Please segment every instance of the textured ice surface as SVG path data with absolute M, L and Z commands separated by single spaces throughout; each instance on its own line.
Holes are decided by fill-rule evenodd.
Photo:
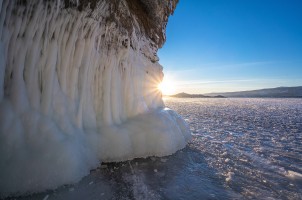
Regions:
M 205 156 L 206 163 L 212 168 L 216 170 L 220 177 L 224 177 L 226 190 L 230 190 L 241 195 L 246 198 L 266 199 L 270 197 L 274 199 L 302 199 L 302 194 L 301 190 L 302 186 L 301 178 L 302 168 L 302 99 L 166 99 L 166 105 L 174 109 L 181 114 L 190 125 L 190 129 L 195 134 L 194 139 L 190 146 L 200 152 Z
M 108 163 L 93 171 L 78 184 L 62 187 L 57 190 L 20 198 L 21 199 L 42 199 L 48 195 L 48 199 L 293 199 L 298 200 L 302 199 L 302 176 L 302 99 L 177 99 L 171 98 L 165 100 L 166 105 L 181 113 L 190 124 L 191 130 L 195 132 L 193 141 L 184 149 L 171 156 L 160 158 L 154 157 L 146 159 L 136 159 L 129 162 L 115 163 Z
M 109 1 L 100 1 L 94 11 L 87 9 L 81 12 L 75 8 L 64 8 L 63 1 L 52 1 L 34 0 L 30 1 L 0 0 L 0 166 L 0 197 L 12 194 L 22 194 L 26 192 L 36 192 L 55 188 L 61 185 L 75 183 L 104 161 L 118 161 L 153 155 L 159 156 L 168 155 L 185 146 L 190 136 L 190 132 L 185 123 L 174 111 L 165 109 L 157 86 L 163 78 L 162 68 L 158 63 L 145 55 L 155 55 L 156 45 L 142 34 L 133 16 L 133 32 L 127 32 L 115 22 L 109 20 L 110 10 Z M 120 5 L 127 6 L 126 2 L 116 1 Z M 131 17 L 131 13 L 123 11 L 127 14 Z

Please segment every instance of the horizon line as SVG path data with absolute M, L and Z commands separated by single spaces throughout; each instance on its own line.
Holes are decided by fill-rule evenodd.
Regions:
M 257 89 L 247 90 L 234 91 L 228 92 L 216 92 L 200 93 L 192 93 L 180 92 L 172 94 L 167 95 L 165 94 L 161 94 L 164 96 L 171 96 L 183 93 L 191 95 L 203 95 L 214 94 L 218 94 L 218 95 L 222 93 L 229 93 L 244 92 L 252 91 L 263 90 L 275 89 L 280 88 L 287 88 L 302 87 L 302 85 L 297 85 L 299 86 L 280 86 L 276 87 L 264 88 Z

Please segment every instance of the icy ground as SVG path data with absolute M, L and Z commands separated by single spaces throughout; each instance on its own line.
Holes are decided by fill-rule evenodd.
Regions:
M 65 186 L 53 191 L 27 196 L 20 197 L 19 199 L 145 199 L 302 199 L 302 99 L 176 99 L 170 98 L 165 100 L 166 105 L 181 114 L 188 122 L 194 135 L 193 141 L 184 149 L 171 156 L 161 158 L 153 157 L 146 159 L 137 159 L 126 162 L 104 164 L 97 169 L 93 171 L 78 184 Z

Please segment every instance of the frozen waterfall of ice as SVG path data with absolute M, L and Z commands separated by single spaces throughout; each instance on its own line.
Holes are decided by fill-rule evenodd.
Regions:
M 64 9 L 61 1 L 27 1 L 26 5 L 18 3 L 14 0 L 0 0 L 0 160 L 0 197 L 15 194 L 53 189 L 61 185 L 75 183 L 104 161 L 120 161 L 140 157 L 169 155 L 184 147 L 190 138 L 190 133 L 184 120 L 172 110 L 165 109 L 157 85 L 163 79 L 162 67 L 156 62 L 151 62 L 148 57 L 154 50 L 148 44 L 148 40 L 138 33 L 139 29 L 138 25 L 131 33 L 121 34 L 116 23 L 105 21 L 110 12 L 106 1 L 101 1 L 94 11 L 87 9 L 81 12 L 75 9 Z

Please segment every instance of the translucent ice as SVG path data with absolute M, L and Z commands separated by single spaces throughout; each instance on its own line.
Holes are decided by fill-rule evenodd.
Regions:
M 157 62 L 153 62 L 145 55 L 152 55 L 154 50 L 150 46 L 151 42 L 141 34 L 134 18 L 133 32 L 122 33 L 116 23 L 106 20 L 110 14 L 107 2 L 102 0 L 94 11 L 88 9 L 81 12 L 75 9 L 64 9 L 60 1 L 27 1 L 23 4 L 18 4 L 17 1 L 0 0 L 0 112 L 0 194 L 4 196 L 52 189 L 64 184 L 77 182 L 103 161 L 119 161 L 140 157 L 168 155 L 185 146 L 190 137 L 186 123 L 174 111 L 165 109 L 161 97 L 161 93 L 156 89 L 163 77 L 162 68 Z

